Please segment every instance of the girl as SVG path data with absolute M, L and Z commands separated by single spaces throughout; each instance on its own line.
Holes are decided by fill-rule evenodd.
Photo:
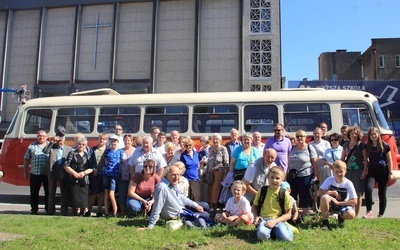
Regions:
M 228 224 L 230 226 L 236 226 L 242 223 L 249 226 L 252 225 L 253 219 L 254 219 L 249 201 L 243 196 L 246 192 L 246 185 L 241 181 L 234 181 L 231 187 L 231 191 L 234 197 L 229 198 L 226 204 L 225 209 L 226 211 L 221 214 L 220 213 L 216 214 L 215 219 L 219 222 L 224 224 Z
M 367 153 L 368 161 L 368 168 L 366 180 L 365 195 L 367 211 L 363 218 L 372 218 L 372 195 L 373 189 L 375 184 L 378 183 L 379 205 L 379 212 L 378 217 L 382 217 L 385 211 L 387 202 L 386 197 L 386 192 L 388 183 L 392 178 L 392 161 L 391 156 L 390 149 L 389 145 L 382 141 L 380 134 L 377 128 L 371 127 L 368 131 Z

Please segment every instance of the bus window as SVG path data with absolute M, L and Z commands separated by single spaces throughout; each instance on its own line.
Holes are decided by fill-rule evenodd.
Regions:
M 346 104 L 342 104 L 342 107 L 343 125 L 354 126 L 358 126 L 360 127 L 362 131 L 367 131 L 369 127 L 373 126 L 373 124 L 372 119 L 370 111 L 367 106 L 367 105 L 359 103 L 344 103 Z
M 140 117 L 140 107 L 134 106 L 129 106 L 125 107 L 101 107 L 100 112 L 97 129 L 99 133 L 103 132 L 108 133 L 114 133 L 114 128 L 116 124 L 120 125 L 123 129 L 123 133 L 136 133 L 139 131 Z
M 192 128 L 194 132 L 199 133 L 228 133 L 233 128 L 238 128 L 238 107 L 234 105 L 204 105 L 200 106 L 195 106 L 193 109 L 193 124 Z
M 299 103 L 297 104 L 288 104 L 284 105 L 284 124 L 286 132 L 295 132 L 300 129 L 307 131 L 313 131 L 321 122 L 325 122 L 330 129 L 332 127 L 331 122 L 331 117 L 330 108 L 328 104 L 322 103 L 317 103 L 303 104 Z
M 91 133 L 94 128 L 94 120 L 95 108 L 59 108 L 57 114 L 55 126 L 55 131 L 59 125 L 64 126 L 66 130 L 66 133 L 74 134 L 79 133 Z
M 172 130 L 176 130 L 181 133 L 187 132 L 188 128 L 188 106 L 150 106 L 146 108 L 144 118 L 144 124 L 143 128 L 146 133 L 150 133 L 151 127 L 156 126 L 162 131 L 169 132 Z
M 37 131 L 41 130 L 45 130 L 47 134 L 50 130 L 50 126 L 52 115 L 52 110 L 50 109 L 31 109 L 27 111 L 26 116 L 24 128 L 24 133 L 27 134 L 37 134 Z
M 273 124 L 278 122 L 278 111 L 276 105 L 248 105 L 244 109 L 245 132 L 253 132 L 257 131 L 261 133 L 272 132 L 273 128 Z

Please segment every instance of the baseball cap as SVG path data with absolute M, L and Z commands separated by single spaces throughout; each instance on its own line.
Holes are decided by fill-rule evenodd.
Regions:
M 111 140 L 115 140 L 119 142 L 119 137 L 116 135 L 114 134 L 110 136 L 109 139 Z

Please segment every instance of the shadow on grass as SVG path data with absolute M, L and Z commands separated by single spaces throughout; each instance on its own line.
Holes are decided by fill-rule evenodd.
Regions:
M 223 237 L 226 236 L 232 236 L 236 238 L 244 241 L 247 243 L 253 244 L 259 242 L 259 241 L 256 236 L 256 228 L 252 226 L 248 227 L 243 226 L 235 227 L 231 227 L 218 225 L 213 228 L 206 233 L 205 235 L 210 237 L 217 238 Z
M 127 227 L 147 227 L 148 223 L 148 217 L 145 217 L 141 216 L 139 217 L 131 217 L 123 220 L 119 220 L 117 223 L 118 226 Z

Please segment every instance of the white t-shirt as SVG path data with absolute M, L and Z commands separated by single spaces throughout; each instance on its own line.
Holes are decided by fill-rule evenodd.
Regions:
M 128 163 L 130 166 L 134 166 L 135 170 L 135 172 L 141 172 L 143 168 L 143 164 L 145 160 L 150 159 L 154 160 L 156 165 L 155 173 L 156 171 L 157 173 L 159 169 L 164 168 L 168 165 L 167 164 L 164 158 L 160 152 L 157 149 L 153 148 L 151 150 L 148 154 L 144 154 L 143 149 L 142 147 L 138 147 L 134 152 L 132 156 L 129 160 Z
M 322 159 L 324 158 L 324 154 L 327 149 L 331 148 L 331 146 L 329 142 L 325 140 L 321 139 L 320 142 L 316 143 L 315 141 L 311 141 L 309 144 L 309 146 L 314 148 L 317 155 L 318 163 L 319 168 L 323 168 L 324 166 Z
M 251 210 L 250 202 L 249 202 L 243 195 L 237 203 L 234 202 L 234 197 L 229 198 L 225 206 L 225 210 L 229 212 L 231 216 L 239 216 L 246 213 L 248 214 L 252 222 L 254 218 Z
M 356 192 L 353 184 L 349 179 L 345 178 L 343 182 L 339 184 L 340 183 L 336 183 L 335 178 L 334 176 L 327 178 L 320 187 L 320 189 L 325 190 L 333 190 L 338 192 L 344 201 L 357 198 L 357 194 Z

